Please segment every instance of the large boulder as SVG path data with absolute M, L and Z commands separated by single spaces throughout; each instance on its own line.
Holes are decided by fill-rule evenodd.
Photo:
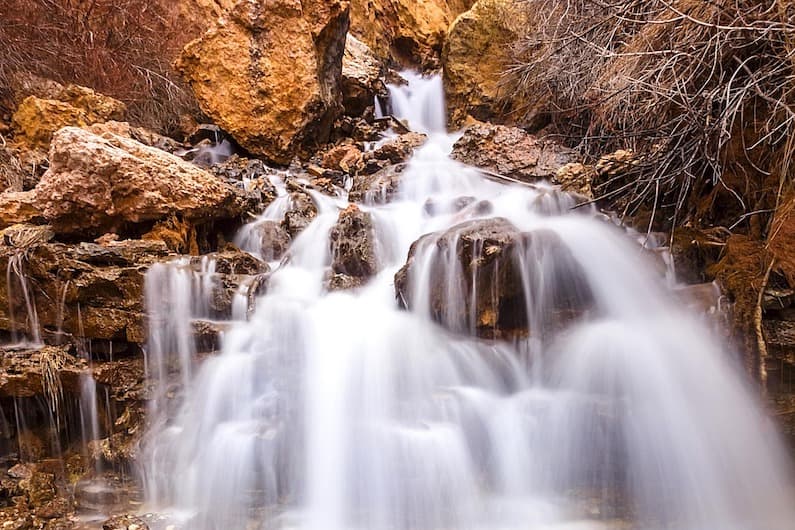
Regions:
M 241 0 L 200 38 L 189 43 L 176 63 L 176 67 L 187 79 L 203 111 L 248 151 L 265 157 L 276 163 L 287 164 L 302 147 L 325 141 L 330 134 L 333 122 L 342 110 L 340 81 L 345 40 L 349 24 L 349 8 L 347 0 L 277 0 L 265 2 Z
M 370 48 L 354 36 L 349 34 L 346 41 L 342 67 L 342 82 L 343 106 L 346 114 L 350 116 L 361 116 L 367 108 L 373 106 L 376 95 L 386 95 L 386 87 L 383 82 L 384 70 L 384 64 L 375 56 Z
M 161 220 L 176 214 L 199 223 L 217 219 L 238 217 L 253 205 L 243 191 L 177 157 L 127 138 L 108 133 L 99 136 L 78 128 L 68 127 L 57 132 L 53 138 L 50 154 L 50 167 L 33 191 L 0 195 L 0 224 L 4 227 L 14 223 L 33 219 L 40 215 L 47 219 L 57 233 L 72 235 L 98 235 L 119 229 L 127 225 Z
M 110 120 L 122 120 L 127 109 L 122 102 L 95 92 L 90 89 L 74 85 L 70 85 L 54 91 L 48 99 L 31 95 L 22 100 L 12 119 L 16 138 L 31 148 L 47 148 L 54 133 L 63 127 L 72 126 L 85 126 Z
M 452 157 L 457 160 L 484 170 L 527 182 L 533 182 L 541 179 L 554 180 L 561 168 L 577 159 L 576 152 L 553 141 L 538 138 L 518 128 L 491 124 L 479 123 L 465 129 L 464 133 L 454 145 Z
M 414 310 L 427 310 L 430 317 L 453 331 L 489 338 L 509 339 L 528 335 L 541 339 L 556 331 L 589 308 L 592 297 L 582 269 L 559 236 L 551 231 L 522 232 L 504 218 L 468 221 L 443 232 L 426 235 L 412 245 L 407 263 L 394 277 L 399 304 Z
M 450 27 L 442 55 L 444 79 L 450 122 L 457 126 L 469 115 L 484 121 L 504 118 L 511 109 L 505 108 L 505 102 L 500 93 L 500 79 L 511 63 L 511 46 L 521 34 L 522 30 L 528 23 L 522 3 L 514 0 L 478 0 L 470 10 L 460 15 Z
M 470 8 L 474 0 L 351 0 L 351 19 L 352 33 L 372 48 L 379 57 L 388 58 L 403 65 L 429 67 L 436 67 L 448 28 L 458 14 Z

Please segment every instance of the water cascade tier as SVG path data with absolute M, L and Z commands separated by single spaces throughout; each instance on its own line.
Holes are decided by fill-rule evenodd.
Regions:
M 143 447 L 142 468 L 149 509 L 165 513 L 177 527 L 205 530 L 225 529 L 388 530 L 513 529 L 787 530 L 795 523 L 789 463 L 772 423 L 703 318 L 680 307 L 635 236 L 578 198 L 541 183 L 533 186 L 498 181 L 449 158 L 456 135 L 446 133 L 441 80 L 411 76 L 408 86 L 391 88 L 393 113 L 429 138 L 394 179 L 375 183 L 356 207 L 347 202 L 350 183 L 334 197 L 309 191 L 314 218 L 287 243 L 263 245 L 263 234 L 275 238 L 281 221 L 299 199 L 274 175 L 279 197 L 238 235 L 238 245 L 269 264 L 241 284 L 218 311 L 215 261 L 154 265 L 146 278 L 150 326 L 146 365 L 159 390 L 151 411 L 152 427 Z M 191 337 L 198 321 L 222 327 L 221 354 L 201 357 Z M 331 289 L 335 276 L 353 278 L 350 289 Z M 351 247 L 358 252 L 356 260 L 345 256 Z

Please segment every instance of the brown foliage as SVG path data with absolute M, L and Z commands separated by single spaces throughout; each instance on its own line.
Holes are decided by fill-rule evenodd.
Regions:
M 510 93 L 525 94 L 526 101 L 538 101 L 538 93 L 547 104 L 525 107 L 526 119 L 544 113 L 570 141 L 592 157 L 617 149 L 631 149 L 638 157 L 631 170 L 602 183 L 598 191 L 630 216 L 646 209 L 650 226 L 667 227 L 684 223 L 738 225 L 761 237 L 783 192 L 792 185 L 789 173 L 795 149 L 795 77 L 792 72 L 795 35 L 795 8 L 786 0 L 523 0 L 544 19 L 532 28 L 516 47 L 516 64 L 504 77 Z
M 171 62 L 187 40 L 193 36 L 180 18 L 179 2 L 171 0 L 4 0 L 0 19 L 0 40 L 4 48 L 0 56 L 0 100 L 9 100 L 15 76 L 21 73 L 32 74 L 63 83 L 73 83 L 89 87 L 126 102 L 129 112 L 129 118 L 136 123 L 165 132 L 173 131 L 181 114 L 196 112 L 196 106 L 192 96 L 177 79 L 171 68 Z

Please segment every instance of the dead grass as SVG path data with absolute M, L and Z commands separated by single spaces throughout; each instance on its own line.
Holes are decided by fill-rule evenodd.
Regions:
M 167 133 L 177 127 L 180 115 L 197 113 L 197 107 L 190 92 L 178 80 L 171 68 L 171 62 L 186 41 L 194 36 L 180 17 L 179 2 L 168 0 L 5 0 L 0 19 L 0 40 L 5 48 L 0 55 L 0 100 L 10 98 L 14 77 L 20 72 L 33 74 L 63 83 L 73 83 L 89 87 L 123 101 L 128 105 L 130 121 Z

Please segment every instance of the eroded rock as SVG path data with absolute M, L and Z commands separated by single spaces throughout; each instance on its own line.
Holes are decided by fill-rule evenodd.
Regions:
M 349 6 L 346 0 L 282 0 L 264 3 L 245 0 L 239 2 L 209 30 L 203 36 L 187 45 L 176 63 L 177 69 L 187 78 L 203 111 L 248 151 L 266 157 L 276 163 L 287 164 L 302 146 L 325 141 L 329 136 L 333 122 L 342 111 L 341 80 L 342 60 L 349 23 Z
M 343 97 L 343 106 L 346 114 L 350 116 L 361 116 L 367 108 L 373 105 L 376 95 L 386 95 L 386 89 L 383 79 L 384 65 L 373 53 L 369 47 L 354 36 L 349 34 L 346 41 L 342 67 L 342 81 L 341 85 Z
M 538 138 L 518 128 L 480 123 L 466 128 L 463 135 L 454 145 L 452 157 L 464 163 L 495 173 L 526 182 L 534 182 L 541 179 L 553 181 L 564 166 L 576 160 L 576 152 L 555 142 Z
M 562 325 L 586 311 L 591 305 L 592 296 L 583 271 L 559 236 L 550 230 L 523 233 L 504 218 L 468 221 L 443 232 L 426 235 L 412 245 L 407 263 L 394 277 L 399 302 L 405 307 L 412 308 L 427 306 L 432 318 L 451 330 L 487 338 L 508 338 L 530 334 L 540 339 L 559 329 Z M 528 305 L 527 288 L 534 298 Z M 421 263 L 428 263 L 427 268 L 421 268 Z M 415 299 L 418 294 L 426 300 Z
M 370 175 L 366 174 L 357 175 L 354 179 L 353 185 L 349 194 L 349 201 L 370 204 L 382 204 L 390 202 L 398 193 L 402 174 L 405 168 L 405 164 L 398 164 L 389 166 Z
M 340 274 L 356 278 L 369 278 L 378 272 L 379 266 L 376 250 L 375 230 L 371 214 L 363 211 L 355 205 L 351 205 L 340 213 L 337 223 L 330 232 L 330 247 L 332 258 L 332 271 L 336 274 Z
M 289 206 L 285 215 L 282 225 L 287 232 L 294 238 L 301 232 L 314 220 L 318 213 L 317 207 L 309 194 L 303 191 L 295 191 L 290 194 L 289 201 Z

